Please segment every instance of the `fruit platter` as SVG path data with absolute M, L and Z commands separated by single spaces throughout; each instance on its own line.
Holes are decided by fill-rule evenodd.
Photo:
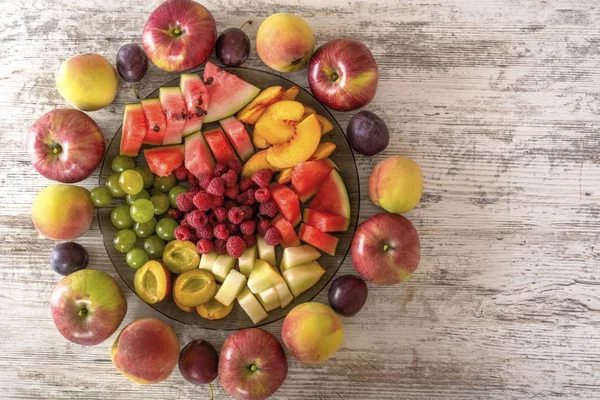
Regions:
M 321 147 L 327 146 L 335 149 L 330 155 L 320 161 L 299 163 L 295 173 L 293 168 L 287 186 L 291 188 L 302 184 L 300 174 L 302 170 L 311 170 L 306 175 L 321 173 L 324 177 L 310 178 L 320 187 L 324 183 L 323 178 L 332 173 L 341 178 L 341 196 L 345 207 L 349 207 L 348 212 L 349 217 L 333 218 L 343 223 L 328 234 L 337 238 L 337 247 L 328 250 L 334 254 L 316 251 L 306 243 L 302 248 L 317 256 L 316 260 L 323 271 L 317 269 L 322 275 L 316 282 L 283 307 L 280 306 L 268 311 L 268 316 L 255 324 L 242 307 L 234 306 L 228 315 L 220 319 L 209 319 L 201 317 L 195 309 L 191 312 L 186 311 L 175 304 L 171 293 L 167 293 L 164 300 L 150 305 L 158 311 L 178 321 L 211 329 L 238 329 L 266 324 L 285 316 L 294 306 L 308 301 L 321 291 L 335 274 L 348 253 L 359 213 L 358 178 L 353 154 L 341 128 L 328 110 L 309 93 L 286 79 L 265 71 L 240 67 L 231 67 L 224 70 L 266 93 L 263 105 L 264 113 L 286 104 L 299 107 L 301 112 L 296 111 L 297 117 L 301 119 L 306 109 L 331 123 L 331 127 L 323 136 L 320 142 Z M 247 148 L 228 144 L 233 142 L 231 135 L 227 135 L 227 121 L 232 119 L 232 109 L 239 113 L 252 99 L 245 102 L 240 102 L 220 115 L 231 114 L 223 119 L 202 124 L 200 129 L 189 134 L 182 140 L 184 151 L 183 165 L 191 166 L 186 155 L 192 151 L 186 149 L 208 133 L 225 131 L 223 148 L 227 150 L 209 156 L 213 153 L 211 146 L 202 147 L 203 153 L 195 149 L 194 154 L 206 154 L 209 165 L 205 171 L 210 171 L 219 160 L 226 162 L 232 159 L 245 160 L 244 167 L 250 169 L 255 151 L 250 139 L 254 137 L 253 125 L 246 124 L 249 132 L 246 140 L 239 141 L 247 144 Z M 98 219 L 107 252 L 117 271 L 132 290 L 137 293 L 135 287 L 136 270 L 127 264 L 126 255 L 115 248 L 113 241 L 119 230 L 111 221 L 112 208 L 98 208 Z M 111 163 L 121 152 L 122 126 L 112 139 L 107 149 L 105 159 L 101 166 L 100 186 L 104 186 L 111 175 L 115 174 Z M 302 220 L 292 227 L 292 232 L 300 231 L 302 224 L 314 224 L 315 215 L 323 216 L 326 211 L 313 210 L 310 206 L 313 197 L 303 189 L 300 201 Z M 145 105 L 153 99 L 164 99 L 165 93 L 174 90 L 180 93 L 181 79 L 176 78 L 150 94 L 140 104 Z M 144 144 L 135 160 L 137 166 L 147 166 L 145 152 L 163 147 Z M 281 270 L 284 249 L 283 244 L 275 246 L 275 262 L 267 260 Z M 208 255 L 201 254 L 199 264 L 206 268 L 212 269 L 213 265 L 206 265 L 218 255 L 211 251 Z M 191 187 L 187 175 L 166 191 L 167 196 L 173 188 Z M 291 88 L 296 95 L 294 100 L 275 100 Z M 288 240 L 288 246 L 301 244 L 296 234 L 292 233 L 292 238 Z M 193 76 L 206 78 L 202 69 L 191 74 L 185 74 L 183 79 Z M 150 183 L 147 190 L 151 196 L 162 192 Z M 282 171 L 276 171 L 273 175 L 273 184 L 278 183 L 277 179 Z M 230 98 L 241 98 L 234 90 L 229 90 Z M 143 237 L 138 237 L 138 247 L 143 247 Z M 322 191 L 329 197 L 336 194 L 329 190 Z M 271 221 L 281 222 L 281 216 L 275 216 Z M 115 198 L 114 204 L 127 204 L 126 200 L 119 202 Z M 230 101 L 227 96 L 223 96 L 225 104 Z M 259 128 L 266 125 L 257 121 Z M 241 265 L 238 261 L 236 269 L 240 270 Z M 232 261 L 225 254 L 225 260 Z M 265 252 L 257 250 L 257 255 Z M 325 169 L 318 169 L 323 164 Z M 238 196 L 234 193 L 233 200 Z M 161 214 L 166 217 L 168 212 Z M 255 95 L 254 91 L 249 95 Z M 291 150 L 297 154 L 297 150 Z M 159 223 L 161 218 L 157 216 Z M 264 243 L 262 239 L 258 243 Z

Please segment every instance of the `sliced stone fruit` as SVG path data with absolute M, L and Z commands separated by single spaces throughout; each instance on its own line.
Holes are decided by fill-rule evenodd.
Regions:
M 299 93 L 299 87 L 295 86 L 293 86 L 286 90 L 280 100 L 295 100 L 297 96 Z
M 270 169 L 274 171 L 278 171 L 278 169 L 270 165 L 266 160 L 267 150 L 263 150 L 256 153 L 243 165 L 242 176 L 245 177 L 251 177 L 255 173 L 262 169 Z
M 293 137 L 295 129 L 302 117 L 304 111 L 304 107 L 301 103 L 294 101 L 279 101 L 268 107 L 258 120 L 253 131 L 255 135 L 260 135 L 264 140 L 270 144 L 276 144 L 285 143 Z
M 316 260 L 321 257 L 321 253 L 317 249 L 310 245 L 300 245 L 302 246 L 292 247 L 286 248 L 283 252 L 282 261 L 280 265 L 280 270 L 282 273 L 286 270 L 293 268 L 299 265 L 306 264 Z
M 165 265 L 155 260 L 150 260 L 137 270 L 134 276 L 134 289 L 137 295 L 145 302 L 149 304 L 156 304 L 166 299 L 171 291 L 171 276 L 169 271 Z
M 328 254 L 334 257 L 337 246 L 339 239 L 336 237 L 327 233 L 321 231 L 316 228 L 306 224 L 301 224 L 299 232 L 299 238 L 303 241 Z
M 304 292 L 309 289 L 317 283 L 326 271 L 315 261 L 306 264 L 297 266 L 283 272 L 283 277 L 294 296 L 297 297 Z
M 273 166 L 281 169 L 295 166 L 300 163 L 308 160 L 318 146 L 321 135 L 321 128 L 319 123 L 315 116 L 311 115 L 299 124 L 296 128 L 293 137 L 287 142 L 271 146 L 267 151 L 266 161 Z
M 137 157 L 147 131 L 147 126 L 144 111 L 141 104 L 127 104 L 125 107 L 120 145 L 120 155 L 125 155 L 133 157 Z
M 254 324 L 256 324 L 268 317 L 267 313 L 251 291 L 248 287 L 245 287 L 238 296 L 237 299 L 239 303 L 242 308 L 250 318 Z
M 219 302 L 225 306 L 231 305 L 238 295 L 246 285 L 247 281 L 246 277 L 235 269 L 232 269 L 227 276 L 223 282 L 221 287 L 216 293 L 214 298 Z
M 193 269 L 184 272 L 176 278 L 174 286 L 174 295 L 182 305 L 190 307 L 196 307 L 207 302 L 214 297 L 216 290 L 216 283 L 212 274 L 206 270 L 198 269 Z
M 173 294 L 173 301 L 178 308 L 185 312 L 189 312 L 187 313 L 194 311 L 195 308 L 182 305 L 183 304 L 179 303 L 174 293 Z
M 315 151 L 308 160 L 311 161 L 318 160 L 328 158 L 333 152 L 336 148 L 336 144 L 329 142 L 323 142 L 318 145 L 316 150 Z
M 240 272 L 247 277 L 249 276 L 254 266 L 255 262 L 257 258 L 257 247 L 256 245 L 245 249 L 241 257 L 238 259 Z
M 323 135 L 333 131 L 334 127 L 332 123 L 326 118 L 318 114 L 316 114 L 317 119 L 318 119 L 322 129 L 321 130 L 321 135 Z
M 264 111 L 272 104 L 280 100 L 284 96 L 286 92 L 284 88 L 280 86 L 273 86 L 262 90 L 253 100 L 237 113 L 236 118 L 250 125 L 255 124 Z
M 287 168 L 279 172 L 276 179 L 278 183 L 283 184 L 281 185 L 291 182 L 293 168 Z
M 198 251 L 195 245 L 191 242 L 187 241 L 175 240 L 168 242 L 163 251 L 162 259 L 164 263 L 171 272 L 178 274 L 180 274 L 188 270 L 193 269 L 198 267 L 200 260 Z
M 207 302 L 195 308 L 196 312 L 203 318 L 210 320 L 217 320 L 222 319 L 229 315 L 233 308 L 233 303 L 228 306 L 225 306 L 214 298 Z M 217 284 L 217 292 L 219 291 L 221 286 Z

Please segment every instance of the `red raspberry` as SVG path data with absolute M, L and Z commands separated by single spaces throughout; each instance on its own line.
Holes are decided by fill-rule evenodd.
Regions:
M 213 237 L 213 230 L 209 224 L 203 226 L 196 229 L 196 236 L 200 239 L 211 240 Z
M 228 213 L 226 208 L 224 207 L 219 207 L 215 209 L 214 210 L 214 214 L 218 222 L 225 222 L 227 219 Z
M 190 224 L 187 218 L 186 217 L 187 214 L 186 213 L 180 223 L 180 227 L 181 226 L 185 227 L 189 229 L 193 229 Z
M 186 215 L 186 219 L 187 218 L 190 225 L 194 228 L 198 228 L 202 226 L 205 226 L 208 222 L 208 218 L 206 214 L 202 211 L 198 210 L 194 210 Z
M 249 178 L 246 177 L 241 179 L 239 184 L 240 190 L 240 191 L 244 192 L 251 188 L 255 186 L 255 183 L 251 180 L 253 179 Z
M 175 208 L 169 208 L 167 215 L 168 217 L 173 219 L 178 220 L 181 218 L 182 218 L 183 214 L 181 211 Z
M 245 204 L 248 205 L 252 205 L 256 203 L 255 196 L 255 192 L 253 189 L 249 189 L 245 192 L 248 198 Z
M 227 210 L 228 210 L 234 207 L 238 206 L 238 205 L 235 201 L 231 200 L 227 200 L 224 205 Z
M 219 254 L 225 254 L 227 253 L 227 249 L 226 244 L 227 246 L 227 240 L 217 239 L 214 241 L 214 250 Z
M 224 196 L 212 196 L 212 208 L 214 209 L 223 206 L 225 200 Z
M 225 164 L 221 163 L 217 162 L 219 163 L 216 163 L 213 171 L 215 175 L 220 176 L 224 173 L 226 172 L 227 168 Z
M 225 190 L 225 197 L 227 197 L 229 199 L 235 200 L 237 196 L 239 193 L 239 187 L 238 185 L 234 185 L 234 186 Z
M 184 165 L 181 165 L 173 171 L 173 173 L 175 176 L 177 180 L 181 181 L 186 180 L 189 172 L 188 171 Z
M 272 226 L 269 220 L 263 219 L 258 222 L 257 230 L 258 234 L 264 237 L 266 234 L 266 233 Z
M 192 186 L 196 186 L 198 185 L 198 181 L 196 177 L 192 173 L 188 173 L 187 179 L 190 185 Z
M 240 175 L 242 171 L 243 167 L 242 163 L 238 160 L 236 159 L 232 159 L 227 162 L 227 167 L 229 170 L 233 170 L 238 175 Z
M 213 226 L 217 224 L 218 222 L 216 218 L 216 216 L 213 211 L 213 213 L 209 213 L 207 214 L 208 218 L 208 225 Z
M 276 204 L 273 200 L 269 200 L 266 202 L 261 204 L 259 209 L 259 213 L 264 216 L 271 218 L 273 218 L 277 215 L 278 211 L 278 209 Z
M 239 225 L 237 225 L 231 222 L 227 222 L 226 224 L 228 231 L 229 229 L 230 234 L 235 234 L 239 232 Z
M 230 233 L 225 223 L 219 223 L 214 227 L 213 232 L 214 236 L 218 239 L 226 239 L 229 237 Z
M 193 198 L 193 203 L 199 211 L 207 211 L 211 209 L 213 204 L 212 201 L 212 196 L 206 192 L 202 191 L 197 193 L 196 193 Z
M 197 243 L 198 241 L 198 239 L 194 231 L 192 229 L 190 232 L 190 239 L 188 239 L 189 241 L 193 243 Z
M 254 211 L 251 206 L 250 208 L 248 205 L 242 205 L 240 208 L 242 211 L 243 220 L 246 221 L 251 219 L 254 214 Z
M 277 228 L 273 227 L 272 227 L 267 230 L 267 231 L 264 237 L 265 242 L 269 245 L 275 246 L 279 244 L 282 240 L 282 236 L 280 232 Z
M 246 247 L 251 247 L 257 244 L 257 240 L 255 235 L 244 235 L 243 237 L 245 244 L 246 242 Z
M 199 186 L 203 189 L 206 189 L 210 183 L 210 182 L 213 178 L 213 175 L 211 174 L 204 174 L 200 176 L 200 177 L 197 181 Z
M 247 203 L 248 199 L 248 195 L 246 193 L 242 193 L 238 195 L 235 200 L 237 203 L 238 204 L 242 205 Z
M 198 250 L 200 254 L 206 254 L 210 252 L 213 248 L 213 243 L 209 240 L 204 239 L 200 239 L 197 243 L 196 245 Z
M 232 170 L 229 170 L 220 177 L 224 180 L 224 181 L 227 188 L 231 188 L 232 187 L 236 184 L 238 180 L 238 176 L 236 172 Z
M 190 230 L 186 227 L 181 225 L 177 227 L 176 227 L 174 231 L 174 236 L 177 240 L 186 241 L 190 239 L 191 235 Z
M 186 212 L 190 211 L 194 209 L 193 198 L 194 194 L 189 192 L 179 194 L 176 198 L 176 202 L 177 206 L 180 211 Z
M 188 190 L 190 192 L 195 194 L 201 191 L 201 188 L 199 186 L 193 185 L 195 186 L 190 186 Z
M 268 187 L 271 181 L 273 175 L 273 171 L 269 169 L 261 169 L 254 174 L 251 179 L 256 183 L 259 187 L 264 188 Z
M 231 236 L 227 241 L 226 246 L 227 252 L 231 257 L 238 258 L 242 255 L 246 247 L 246 245 L 244 241 L 241 237 L 237 236 Z
M 217 177 L 212 179 L 210 183 L 206 189 L 206 192 L 212 195 L 216 196 L 220 196 L 224 194 L 225 189 L 225 185 L 224 180 L 219 177 Z
M 240 230 L 242 234 L 246 235 L 250 235 L 254 234 L 256 225 L 255 221 L 250 220 L 248 221 L 243 221 L 240 225 Z
M 264 203 L 269 200 L 271 196 L 271 191 L 267 188 L 259 188 L 254 192 L 254 196 L 257 202 L 262 203 Z
M 239 207 L 232 207 L 228 212 L 228 217 L 229 221 L 235 224 L 240 224 L 243 220 L 243 212 L 241 208 Z

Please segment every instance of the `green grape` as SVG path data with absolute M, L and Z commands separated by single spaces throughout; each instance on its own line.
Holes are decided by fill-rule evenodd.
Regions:
M 177 185 L 170 189 L 169 193 L 169 197 L 170 203 L 173 208 L 177 208 L 177 206 L 176 199 L 179 194 L 188 192 L 188 189 L 182 186 Z
M 134 222 L 130 215 L 130 206 L 123 204 L 114 208 L 111 213 L 111 220 L 114 226 L 119 229 L 128 229 L 133 227 Z
M 156 225 L 157 227 L 157 222 L 156 218 L 153 217 L 151 220 L 145 223 L 135 223 L 133 227 L 133 229 L 136 235 L 141 238 L 146 238 L 151 235 L 155 233 Z
M 95 207 L 106 207 L 110 206 L 112 200 L 112 196 L 109 190 L 105 187 L 95 187 L 90 193 L 90 198 L 92 202 Z
M 127 252 L 126 259 L 127 264 L 132 268 L 137 269 L 146 263 L 149 259 L 148 254 L 143 249 L 137 248 L 132 248 Z
M 162 240 L 170 241 L 175 239 L 174 235 L 174 231 L 179 225 L 177 221 L 168 217 L 166 217 L 159 220 L 156 226 L 156 233 Z
M 124 192 L 128 194 L 136 194 L 140 193 L 143 188 L 143 179 L 141 175 L 137 171 L 133 170 L 126 170 L 121 173 L 119 177 L 119 185 Z
M 166 212 L 169 208 L 170 203 L 169 198 L 166 194 L 162 193 L 158 193 L 151 196 L 150 201 L 153 203 L 154 207 L 154 214 L 156 215 L 160 215 Z
M 118 251 L 122 253 L 126 253 L 133 248 L 136 243 L 137 238 L 135 234 L 132 230 L 128 229 L 123 229 L 118 231 L 114 238 L 114 246 Z
M 134 161 L 131 157 L 127 156 L 119 155 L 115 157 L 114 157 L 112 161 L 111 166 L 112 170 L 116 173 L 120 173 L 126 170 L 134 169 L 135 167 L 135 163 Z
M 143 190 L 137 194 L 127 194 L 126 197 L 126 201 L 129 205 L 133 204 L 134 201 L 141 198 L 150 200 L 150 194 L 145 189 L 141 189 Z
M 153 186 L 158 190 L 164 193 L 168 193 L 170 189 L 176 185 L 177 181 L 176 182 L 176 177 L 172 174 L 169 175 L 165 177 L 157 176 L 154 177 Z
M 113 197 L 119 197 L 121 198 L 126 196 L 126 194 L 122 189 L 119 184 L 119 178 L 120 174 L 116 173 L 109 176 L 106 182 L 106 186 L 108 190 L 109 190 Z
M 143 223 L 150 221 L 154 215 L 154 205 L 150 200 L 146 199 L 136 199 L 131 206 L 130 211 L 131 218 L 136 222 Z
M 142 176 L 144 183 L 144 188 L 148 188 L 153 185 L 152 184 L 154 179 L 154 175 L 150 170 L 148 167 L 143 166 L 139 166 L 134 169 Z
M 165 242 L 160 238 L 156 235 L 152 235 L 145 239 L 143 244 L 144 248 L 150 259 L 156 259 L 161 258 L 165 246 Z

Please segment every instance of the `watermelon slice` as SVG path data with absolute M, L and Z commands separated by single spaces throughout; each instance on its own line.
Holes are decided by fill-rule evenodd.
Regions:
M 180 86 L 185 102 L 187 110 L 187 116 L 185 125 L 183 131 L 183 136 L 187 136 L 200 130 L 206 115 L 206 111 L 209 105 L 210 97 L 206 88 L 200 77 L 196 74 L 182 74 L 180 80 Z
M 231 116 L 219 122 L 227 137 L 235 149 L 238 155 L 242 160 L 244 162 L 250 158 L 255 152 L 251 139 L 242 122 L 238 121 L 235 117 Z
M 277 183 L 270 184 L 271 196 L 277 205 L 277 206 L 281 214 L 295 227 L 301 220 L 301 215 L 299 199 L 295 192 L 288 187 Z
M 147 149 L 143 151 L 146 161 L 150 170 L 155 174 L 159 176 L 167 176 L 171 174 L 173 170 L 181 166 L 184 160 L 184 145 L 174 145 L 170 146 L 164 146 Z
M 205 123 L 214 122 L 232 115 L 238 111 L 258 95 L 260 89 L 246 82 L 238 77 L 219 68 L 211 62 L 207 62 L 204 71 L 204 82 L 210 98 L 210 103 L 207 110 L 208 112 L 204 121 Z
M 292 188 L 298 195 L 302 203 L 304 203 L 312 197 L 327 178 L 333 169 L 335 164 L 328 159 L 321 159 L 323 160 L 309 161 L 298 164 L 293 170 L 291 177 L 291 184 Z
M 324 252 L 334 257 L 337 246 L 339 240 L 338 238 L 327 233 L 322 232 L 316 228 L 306 224 L 301 224 L 299 231 L 299 238 L 303 241 Z
M 236 154 L 232 147 L 225 136 L 221 128 L 217 128 L 204 133 L 204 137 L 214 156 L 217 161 L 225 164 L 229 161 L 237 158 Z
M 152 99 L 146 99 L 141 101 L 147 121 L 147 131 L 143 143 L 153 145 L 161 145 L 167 128 L 167 123 L 163 109 L 160 101 L 157 97 Z
M 306 224 L 316 228 L 324 232 L 342 232 L 347 230 L 349 225 L 350 219 L 343 216 L 321 211 L 305 208 L 303 216 L 303 220 Z
M 120 154 L 135 157 L 137 156 L 147 131 L 146 119 L 143 108 L 141 104 L 127 104 L 125 107 L 122 129 L 120 147 Z
M 281 244 L 283 248 L 291 247 L 300 246 L 300 242 L 298 237 L 291 223 L 285 218 L 281 215 L 277 215 L 271 222 L 274 227 L 278 229 L 282 236 L 282 240 Z
M 182 140 L 182 134 L 186 121 L 186 117 L 187 111 L 184 99 L 179 87 L 161 87 L 159 91 L 159 97 L 165 116 L 167 123 L 167 128 L 164 135 L 162 143 L 163 145 L 176 144 L 180 144 Z
M 198 178 L 202 175 L 212 173 L 214 168 L 215 162 L 210 150 L 201 132 L 198 132 L 185 138 L 185 166 L 192 174 Z
M 315 210 L 327 212 L 342 216 L 349 219 L 351 211 L 350 208 L 350 204 L 347 191 L 342 179 L 338 172 L 334 169 L 333 169 L 327 179 L 323 183 L 315 195 L 314 198 L 310 204 L 310 208 Z

